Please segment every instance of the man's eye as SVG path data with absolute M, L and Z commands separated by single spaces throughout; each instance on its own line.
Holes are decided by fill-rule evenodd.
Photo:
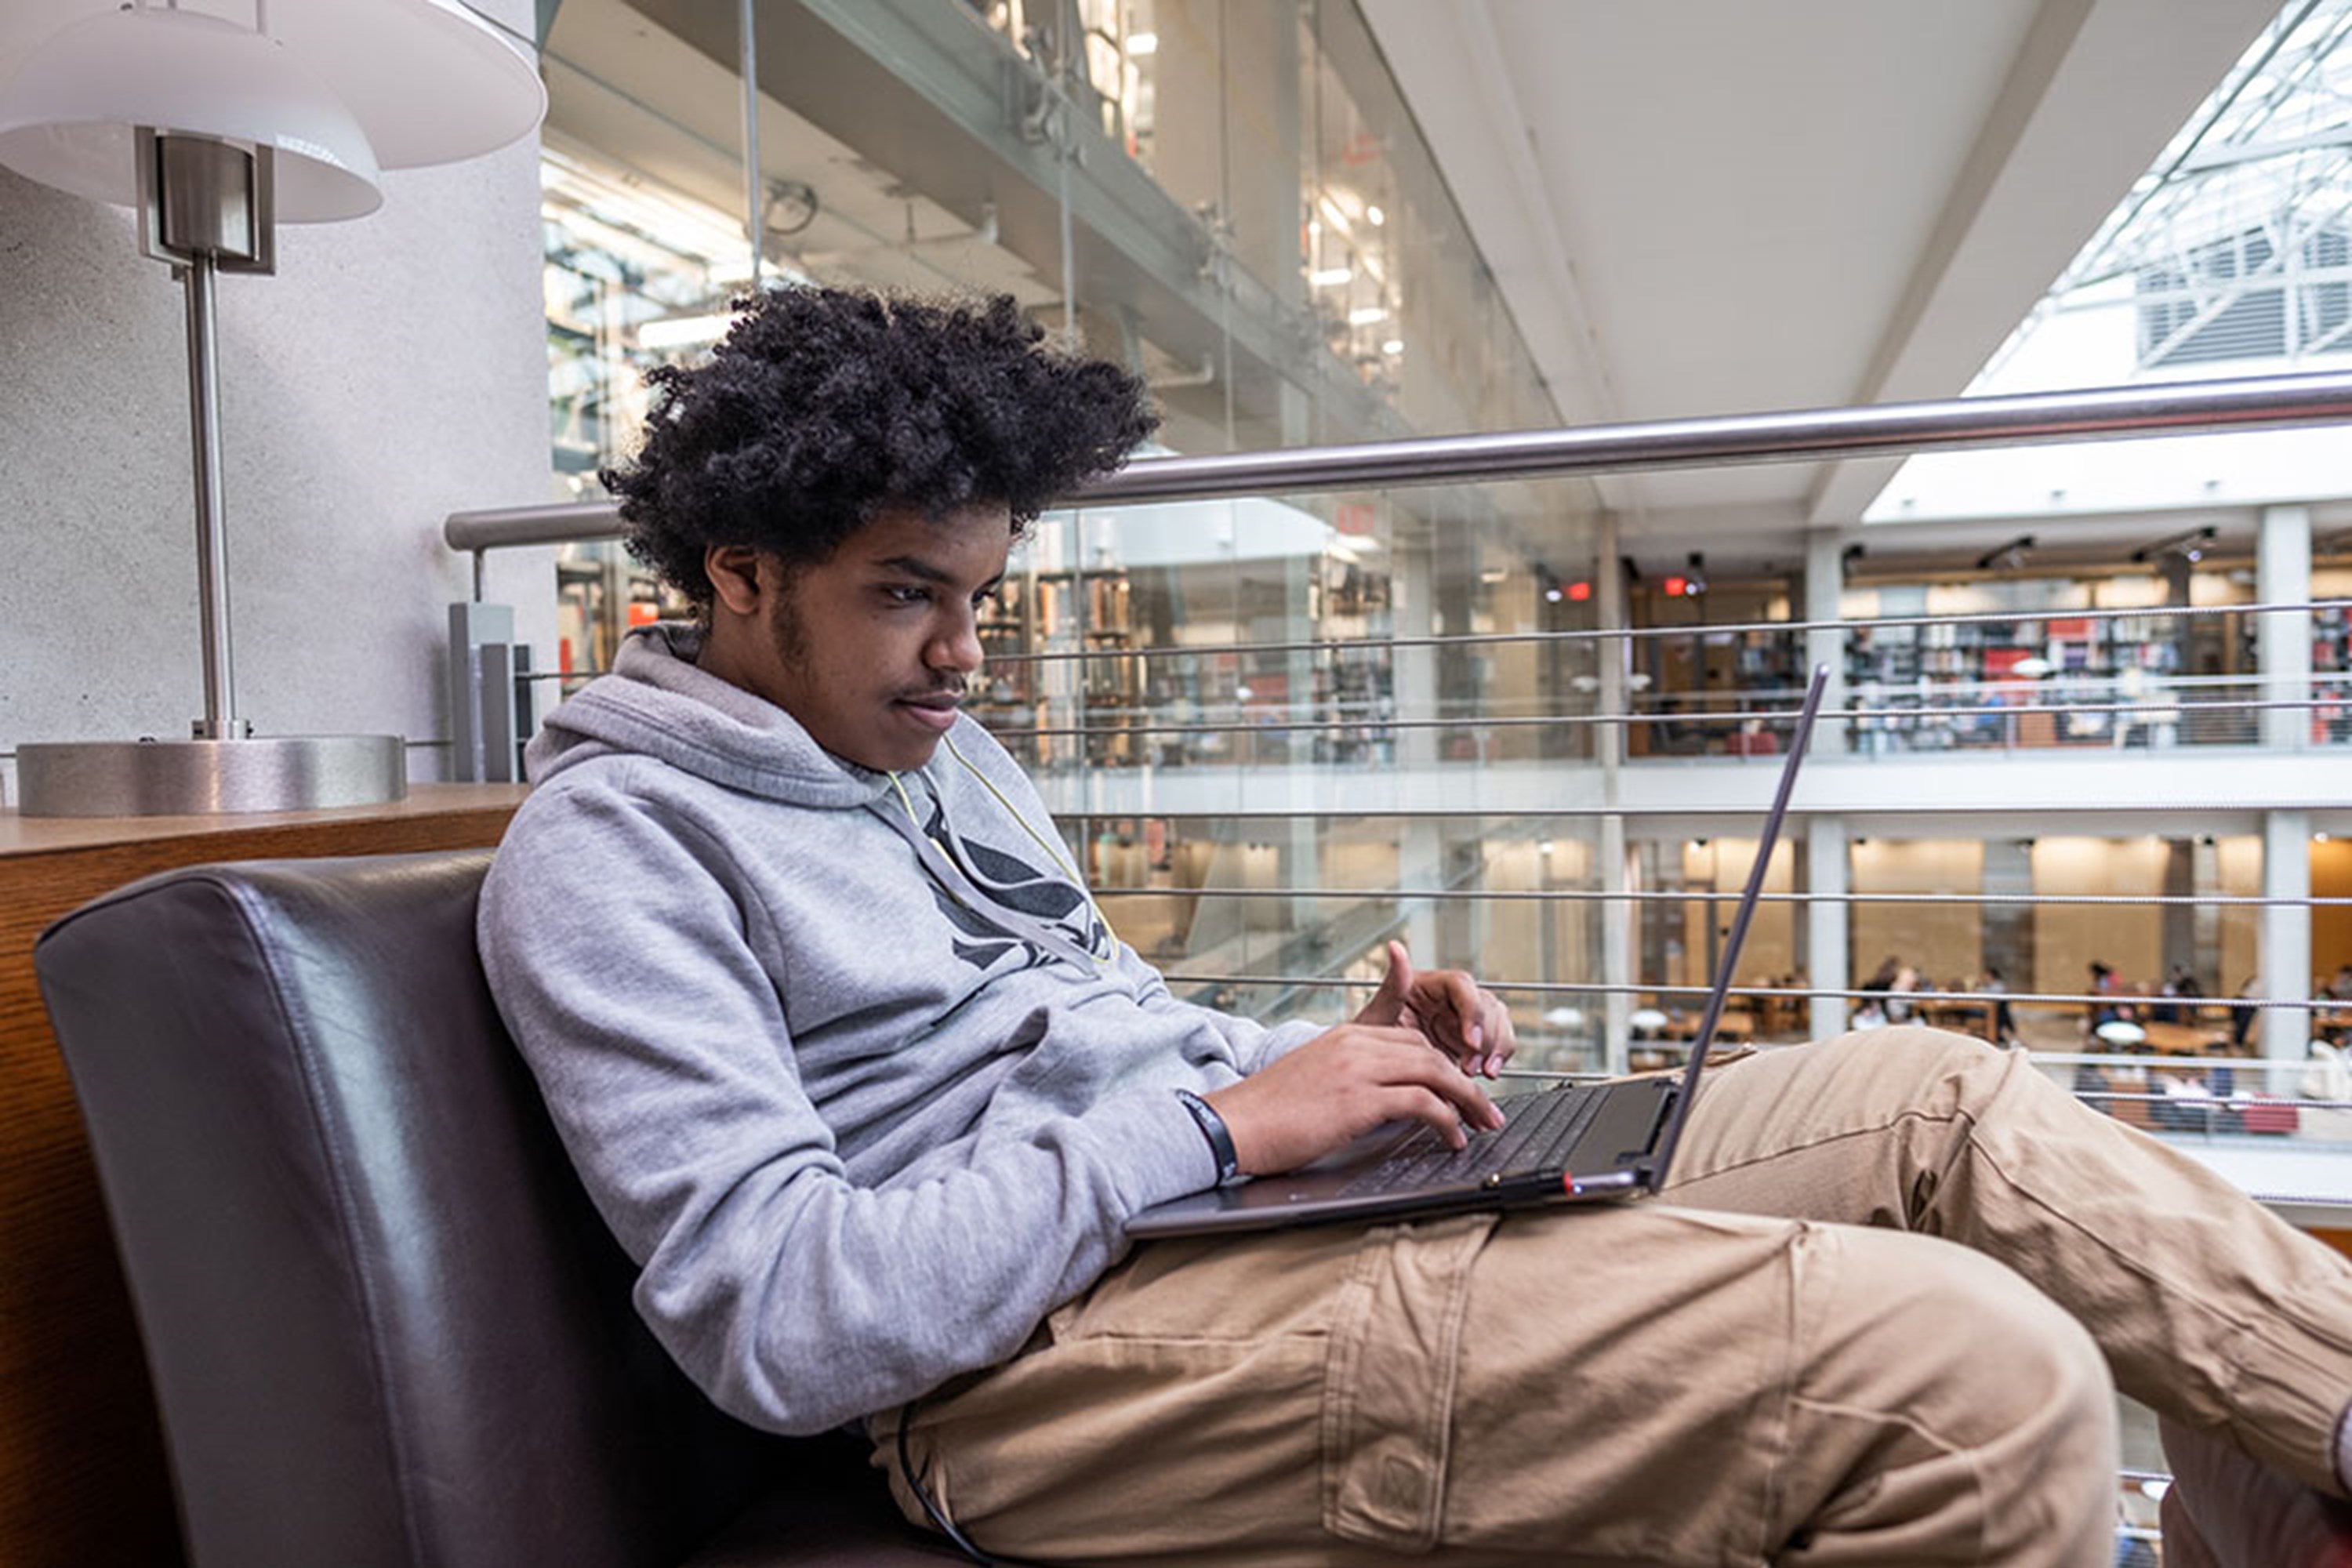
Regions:
M 885 588 L 886 596 L 893 602 L 899 604 L 916 604 L 925 602 L 929 597 L 929 592 L 926 588 L 893 585 Z

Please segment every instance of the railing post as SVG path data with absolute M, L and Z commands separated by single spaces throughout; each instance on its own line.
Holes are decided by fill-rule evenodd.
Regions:
M 451 743 L 450 778 L 454 782 L 515 783 L 522 779 L 519 747 L 536 729 L 530 646 L 515 641 L 513 607 L 468 600 L 450 605 L 447 679 Z

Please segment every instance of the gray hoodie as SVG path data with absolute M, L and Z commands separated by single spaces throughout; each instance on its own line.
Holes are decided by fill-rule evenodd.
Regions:
M 984 730 L 961 717 L 927 768 L 894 778 L 831 757 L 782 710 L 694 667 L 695 634 L 663 626 L 630 637 L 614 669 L 558 708 L 526 755 L 535 789 L 509 827 L 483 891 L 478 938 L 493 993 L 595 1203 L 640 1269 L 636 1307 L 686 1371 L 724 1408 L 763 1427 L 807 1433 L 883 1410 L 1018 1350 L 1049 1310 L 1086 1288 L 1121 1254 L 1127 1215 L 1215 1179 L 1208 1144 L 1171 1090 L 1225 1086 L 1317 1033 L 1314 1023 L 1267 1028 L 1183 1002 L 1098 920 L 1031 784 Z

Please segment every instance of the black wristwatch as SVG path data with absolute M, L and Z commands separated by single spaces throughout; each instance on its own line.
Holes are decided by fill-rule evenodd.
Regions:
M 1175 1093 L 1209 1142 L 1217 1169 L 1217 1185 L 1228 1184 L 1241 1179 L 1235 1150 L 1229 1130 L 1220 1115 L 1204 1099 L 1192 1090 L 1179 1089 Z

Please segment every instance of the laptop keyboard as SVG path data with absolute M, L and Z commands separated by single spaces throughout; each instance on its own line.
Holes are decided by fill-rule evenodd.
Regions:
M 1452 1150 L 1433 1128 L 1423 1126 L 1388 1157 L 1341 1189 L 1341 1197 L 1373 1195 L 1406 1189 L 1481 1179 L 1488 1175 L 1565 1167 L 1564 1154 L 1597 1116 L 1606 1098 L 1595 1086 L 1529 1090 L 1493 1097 L 1507 1119 L 1505 1128 L 1494 1132 L 1471 1131 L 1466 1148 Z

